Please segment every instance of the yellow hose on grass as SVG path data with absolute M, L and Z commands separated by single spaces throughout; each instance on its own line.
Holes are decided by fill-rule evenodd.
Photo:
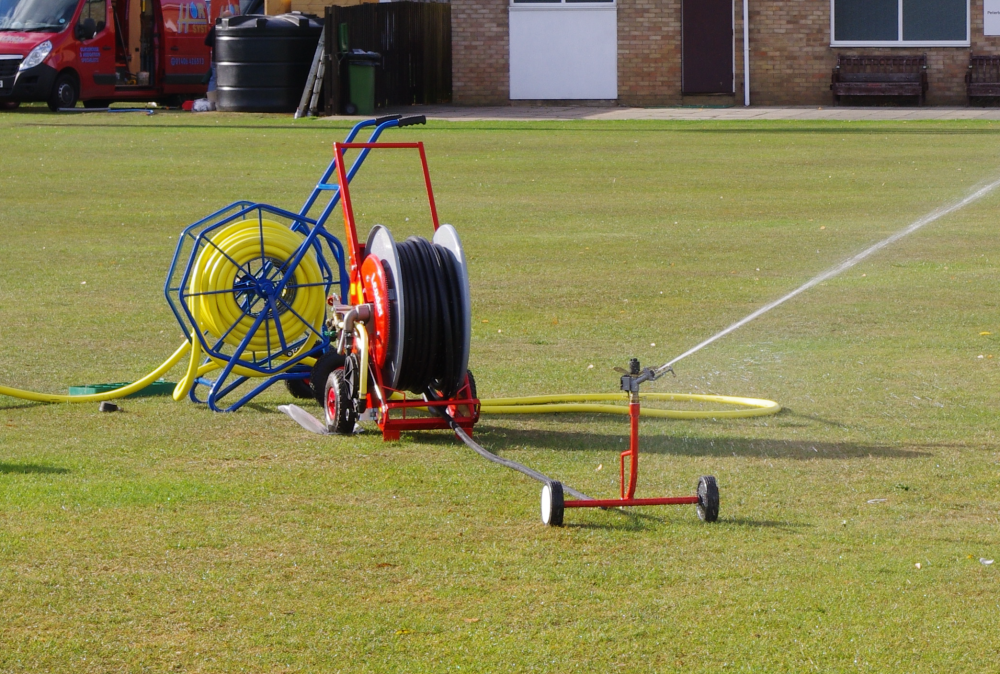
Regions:
M 481 414 L 538 414 L 561 413 L 596 413 L 629 414 L 628 405 L 594 404 L 605 402 L 628 403 L 628 394 L 624 392 L 603 394 L 547 395 L 517 398 L 482 399 L 480 410 Z M 654 418 L 691 419 L 743 418 L 772 415 L 780 412 L 781 406 L 772 400 L 716 395 L 670 393 L 640 393 L 640 400 L 647 401 L 702 402 L 737 406 L 743 409 L 713 411 L 709 410 L 672 410 L 653 408 L 647 406 L 641 407 L 641 415 Z
M 188 307 L 200 331 L 208 338 L 236 347 L 247 336 L 256 318 L 244 311 L 237 299 L 236 285 L 241 280 L 237 275 L 252 270 L 255 262 L 280 266 L 291 261 L 303 242 L 304 236 L 276 222 L 256 219 L 235 222 L 221 229 L 199 253 L 190 274 Z M 295 351 L 280 359 L 293 359 L 314 346 L 325 316 L 325 294 L 322 274 L 316 256 L 312 253 L 304 255 L 294 272 L 295 291 L 283 294 L 293 310 L 280 313 L 277 321 L 271 320 L 260 325 L 245 348 L 253 357 L 276 352 L 281 349 L 278 324 L 288 343 L 304 335 L 306 340 Z M 126 397 L 147 387 L 175 366 L 189 350 L 190 356 L 186 372 L 173 391 L 173 398 L 178 401 L 188 394 L 197 379 L 228 364 L 226 360 L 214 357 L 203 363 L 200 340 L 195 339 L 184 342 L 170 357 L 154 370 L 132 384 L 102 393 L 76 396 L 42 393 L 0 386 L 0 394 L 30 401 L 54 403 L 91 403 Z M 231 371 L 238 376 L 261 377 L 266 375 L 237 365 Z M 314 359 L 306 358 L 297 362 L 312 366 Z

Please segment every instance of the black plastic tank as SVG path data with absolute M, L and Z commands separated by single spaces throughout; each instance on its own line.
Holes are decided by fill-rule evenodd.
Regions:
M 217 70 L 217 108 L 222 111 L 251 112 L 292 112 L 298 107 L 322 29 L 322 22 L 314 16 L 292 13 L 273 16 L 236 16 L 217 20 L 214 57 Z

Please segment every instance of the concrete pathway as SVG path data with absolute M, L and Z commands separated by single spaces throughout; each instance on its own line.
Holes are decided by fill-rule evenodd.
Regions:
M 754 120 L 819 120 L 860 121 L 938 120 L 1000 120 L 1000 108 L 934 107 L 768 107 L 692 108 L 673 107 L 663 108 L 594 107 L 590 106 L 505 106 L 483 107 L 445 106 L 411 106 L 390 111 L 406 115 L 425 114 L 428 119 L 454 121 L 620 120 L 688 120 L 692 121 L 713 120 L 733 121 Z

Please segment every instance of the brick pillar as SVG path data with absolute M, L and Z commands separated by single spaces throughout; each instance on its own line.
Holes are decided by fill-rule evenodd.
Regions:
M 618 0 L 618 85 L 619 101 L 622 105 L 635 106 L 673 105 L 681 103 L 681 11 L 680 0 Z
M 452 41 L 452 69 L 453 103 L 461 105 L 509 105 L 509 41 L 508 0 L 451 0 Z

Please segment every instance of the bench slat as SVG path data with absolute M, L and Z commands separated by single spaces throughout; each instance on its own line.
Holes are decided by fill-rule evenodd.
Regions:
M 833 92 L 838 96 L 849 95 L 886 95 L 917 96 L 922 95 L 922 85 L 918 83 L 872 83 L 856 82 L 846 83 L 840 82 L 833 85 Z
M 838 79 L 843 82 L 920 82 L 922 78 L 922 73 L 882 73 L 876 72 L 854 73 L 845 73 L 841 72 Z
M 971 83 L 967 85 L 967 92 L 969 96 L 1000 96 L 1000 82 L 995 82 L 993 83 Z

